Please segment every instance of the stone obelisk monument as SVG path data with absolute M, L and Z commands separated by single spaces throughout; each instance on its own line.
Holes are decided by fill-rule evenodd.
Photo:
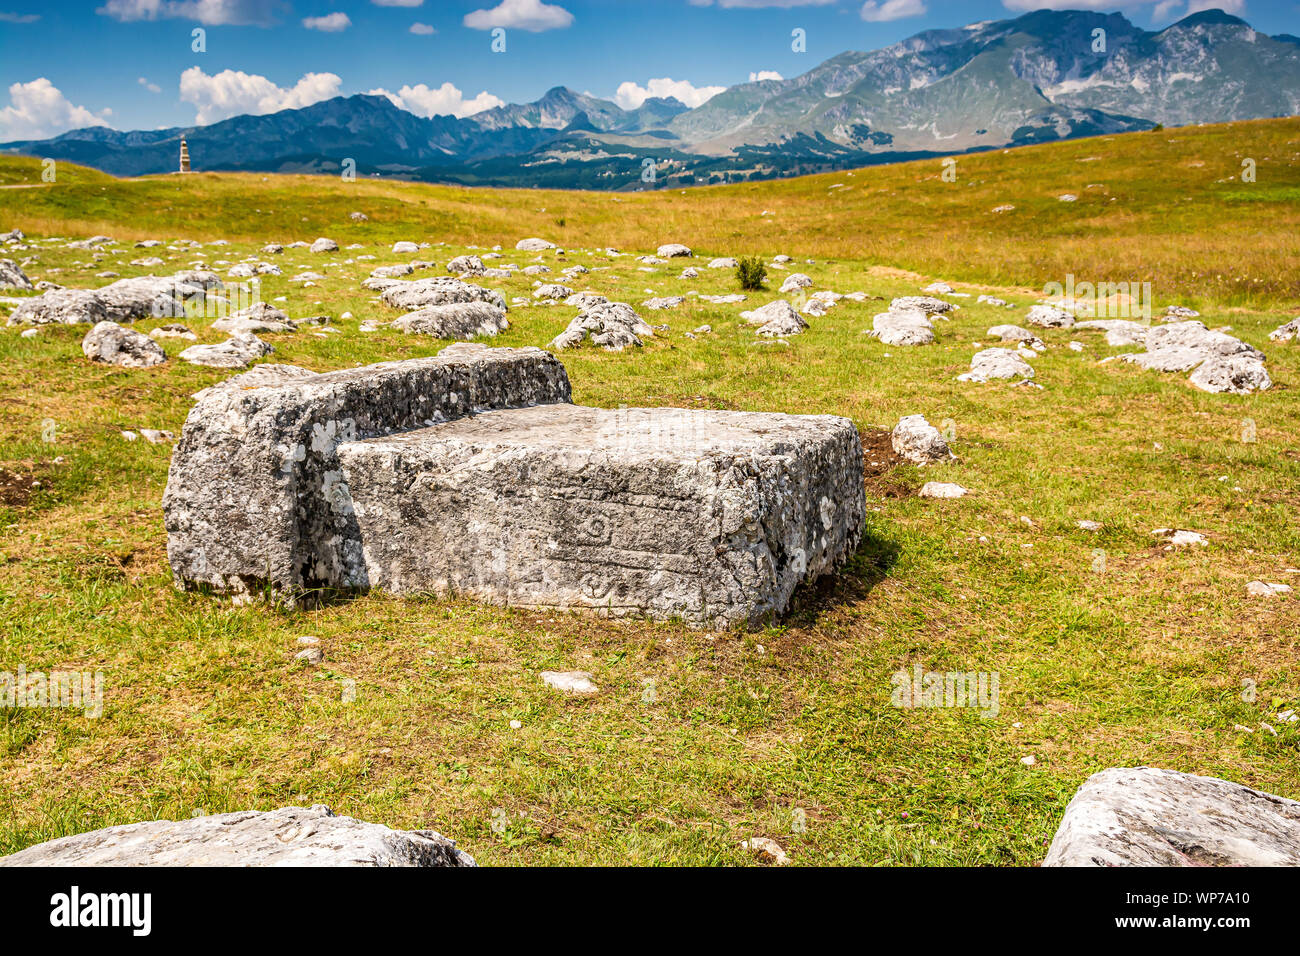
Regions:
M 191 170 L 190 157 L 186 140 L 182 138 L 180 146 L 180 164 L 179 173 L 189 173 Z

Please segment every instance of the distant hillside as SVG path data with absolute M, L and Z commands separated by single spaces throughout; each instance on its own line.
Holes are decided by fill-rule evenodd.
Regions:
M 675 99 L 649 99 L 633 110 L 558 86 L 533 103 L 503 106 L 467 118 L 414 116 L 381 96 L 357 95 L 268 115 L 235 117 L 206 127 L 124 132 L 99 127 L 75 131 L 51 140 L 0 144 L 0 151 L 69 160 L 124 176 L 175 170 L 181 136 L 187 138 L 195 169 L 335 173 L 351 158 L 361 175 L 481 185 L 622 190 L 770 178 L 1015 145 L 1169 126 L 1300 115 L 1300 40 L 1288 34 L 1270 37 L 1220 10 L 1197 13 L 1159 32 L 1143 31 L 1118 14 L 1041 10 L 1013 19 L 924 32 L 877 52 L 840 54 L 797 78 L 746 83 L 728 89 L 692 111 Z M 652 181 L 642 175 L 647 158 L 656 164 Z

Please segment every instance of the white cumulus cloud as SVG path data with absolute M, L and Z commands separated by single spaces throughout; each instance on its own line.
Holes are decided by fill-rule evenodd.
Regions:
M 162 92 L 161 87 L 158 85 L 150 81 L 146 77 L 140 76 L 137 81 L 139 85 L 147 89 L 149 92 L 157 94 Z
M 674 97 L 690 108 L 698 107 L 719 93 L 725 91 L 725 86 L 714 86 L 696 87 L 688 81 L 680 81 L 667 78 L 650 79 L 644 88 L 633 81 L 626 81 L 619 85 L 614 97 L 615 102 L 624 109 L 631 110 L 640 107 L 646 99 L 653 97 Z
M 56 136 L 69 130 L 91 126 L 106 126 L 111 110 L 106 109 L 97 114 L 84 107 L 74 105 L 47 78 L 41 77 L 26 83 L 15 83 L 8 87 L 10 104 L 0 109 L 0 141 L 42 139 Z
M 783 80 L 783 76 L 779 72 L 767 70 L 769 71 L 751 71 L 749 75 L 749 82 L 756 82 L 770 80 L 774 80 L 778 81 Z
M 435 28 L 430 25 L 418 22 L 414 22 L 410 27 L 408 31 L 412 34 L 426 36 L 435 34 L 437 32 Z
M 718 0 L 717 5 L 722 8 L 754 9 L 767 8 L 790 8 L 810 6 L 822 6 L 832 4 L 837 0 Z M 714 0 L 690 0 L 691 5 L 701 7 L 707 7 L 714 5 Z
M 331 73 L 310 73 L 303 75 L 293 87 L 282 88 L 264 76 L 229 70 L 210 76 L 196 65 L 183 72 L 180 79 L 180 99 L 196 106 L 196 124 L 207 124 L 241 114 L 259 115 L 294 108 L 301 108 L 340 95 L 341 77 Z
M 415 8 L 422 5 L 423 0 L 371 0 L 375 5 L 383 7 Z
M 324 16 L 303 18 L 302 24 L 305 28 L 325 32 L 340 32 L 351 26 L 352 22 L 346 13 L 335 12 Z
M 927 12 L 927 8 L 923 0 L 886 0 L 882 3 L 875 0 L 867 0 L 861 8 L 860 15 L 862 20 L 870 22 L 885 22 L 923 15 Z M 1011 0 L 1012 3 L 1020 0 Z M 1043 4 L 1038 3 L 1039 8 Z
M 1183 4 L 1183 0 L 1129 0 L 1125 3 L 1118 3 L 1114 0 L 1002 0 L 1004 7 L 1017 12 L 1044 9 L 1078 9 L 1109 12 L 1119 7 L 1136 7 L 1153 6 L 1152 20 L 1161 20 L 1175 15 Z M 1210 9 L 1221 9 L 1230 14 L 1240 15 L 1245 12 L 1246 5 L 1245 0 L 1188 0 L 1186 9 L 1179 17 Z
M 275 22 L 276 14 L 290 9 L 287 0 L 107 0 L 104 6 L 97 9 L 96 13 L 124 22 L 176 18 L 192 20 L 207 26 L 230 25 L 247 25 L 268 26 Z
M 464 26 L 474 29 L 487 30 L 498 27 L 519 29 L 531 32 L 538 32 L 569 27 L 573 22 L 574 16 L 563 7 L 538 0 L 504 0 L 494 8 L 474 10 L 463 18 Z
M 384 95 L 398 107 L 425 118 L 450 115 L 462 118 L 500 106 L 505 105 L 503 100 L 485 91 L 470 99 L 465 98 L 462 91 L 449 82 L 444 82 L 439 88 L 431 88 L 425 84 L 405 85 L 395 93 L 382 88 L 369 91 L 371 95 Z

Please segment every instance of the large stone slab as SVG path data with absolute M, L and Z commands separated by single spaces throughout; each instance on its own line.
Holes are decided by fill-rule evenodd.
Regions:
M 1300 803 L 1223 780 L 1147 767 L 1109 769 L 1090 776 L 1070 802 L 1044 862 L 1043 866 L 1300 866 Z
M 850 420 L 835 417 L 664 409 L 606 410 L 555 404 L 465 417 L 416 431 L 342 443 L 336 448 L 343 481 L 334 506 L 356 523 L 368 585 L 399 593 L 458 593 L 496 604 L 583 610 L 611 616 L 675 617 L 702 628 L 751 623 L 786 610 L 797 585 L 831 571 L 852 553 L 860 538 L 865 508 L 860 437 Z
M 365 588 L 369 583 L 358 534 L 335 452 L 340 442 L 417 429 L 478 411 L 570 401 L 570 386 L 563 366 L 550 354 L 537 349 L 489 349 L 481 345 L 459 344 L 443 350 L 437 357 L 387 363 L 259 386 L 209 390 L 191 410 L 173 457 L 163 501 L 169 559 L 178 588 L 205 588 L 243 600 L 268 592 L 292 602 L 316 588 Z
M 318 805 L 310 808 L 290 807 L 267 812 L 237 812 L 176 821 L 154 821 L 116 826 L 41 843 L 0 859 L 0 867 L 107 866 L 367 866 L 384 867 L 475 866 L 475 861 L 452 841 L 431 830 L 401 831 L 332 813 L 328 807 Z
M 199 270 L 176 273 L 170 277 L 147 276 L 122 279 L 98 289 L 57 289 L 27 300 L 9 316 L 7 325 L 34 324 L 96 324 L 102 321 L 125 323 L 152 318 L 183 317 L 186 313 L 186 302 L 202 306 L 207 291 L 223 287 L 220 279 L 215 273 Z

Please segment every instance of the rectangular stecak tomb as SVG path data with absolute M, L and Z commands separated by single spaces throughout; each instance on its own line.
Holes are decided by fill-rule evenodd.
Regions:
M 466 595 L 490 603 L 681 620 L 702 628 L 747 624 L 786 610 L 797 585 L 834 570 L 859 543 L 865 509 L 860 439 L 851 421 L 839 417 L 667 409 L 596 409 L 570 405 L 568 379 L 556 358 L 538 350 L 456 345 L 429 359 L 295 378 L 289 383 L 219 389 L 195 406 L 175 454 L 165 501 L 171 563 L 179 587 L 199 586 L 243 598 L 268 590 L 292 599 L 316 587 Z M 190 487 L 186 475 L 209 476 L 209 481 Z

